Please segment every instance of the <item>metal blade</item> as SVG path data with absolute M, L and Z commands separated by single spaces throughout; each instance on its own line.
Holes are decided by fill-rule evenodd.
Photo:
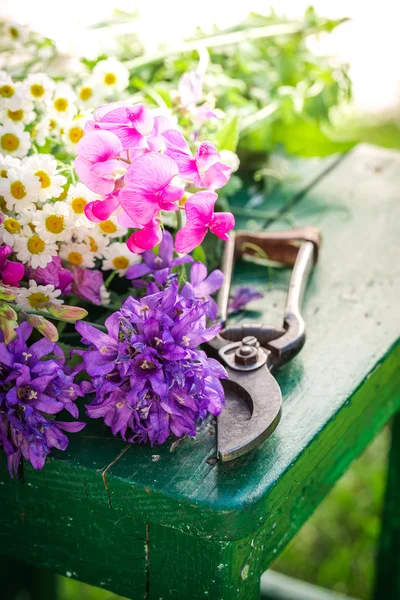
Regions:
M 225 390 L 226 404 L 218 418 L 218 428 L 217 435 L 219 459 L 223 462 L 232 460 L 252 450 L 271 435 L 280 421 L 282 402 L 282 396 L 278 383 L 265 365 L 259 369 L 246 372 L 235 370 L 227 366 L 227 370 L 229 379 L 222 381 Z

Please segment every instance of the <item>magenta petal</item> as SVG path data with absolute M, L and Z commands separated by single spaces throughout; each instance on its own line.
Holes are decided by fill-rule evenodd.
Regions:
M 207 227 L 210 223 L 212 218 L 215 203 L 218 197 L 216 193 L 212 192 L 197 192 L 186 201 L 185 205 L 185 209 L 188 226 L 196 226 L 201 224 Z
M 226 241 L 230 238 L 226 233 L 234 228 L 235 224 L 235 220 L 233 214 L 228 212 L 224 212 L 220 213 L 215 213 L 212 218 L 212 221 L 210 225 L 210 231 L 216 235 L 220 238 Z
M 21 263 L 17 263 L 12 261 L 7 261 L 0 275 L 0 278 L 5 285 L 15 286 L 23 278 L 25 269 Z
M 218 189 L 222 187 L 227 183 L 230 178 L 232 171 L 231 167 L 228 166 L 221 162 L 218 162 L 213 165 L 205 172 L 201 174 L 200 179 L 201 186 L 211 189 Z
M 185 254 L 191 252 L 195 248 L 201 244 L 207 232 L 207 227 L 200 225 L 196 227 L 184 227 L 176 233 L 175 247 L 176 251 L 180 253 Z
M 202 78 L 201 74 L 195 71 L 184 73 L 179 81 L 178 88 L 179 93 L 182 105 L 185 106 L 195 105 L 200 100 L 202 93 Z
M 122 152 L 122 146 L 120 141 L 116 135 L 108 131 L 95 130 L 84 135 L 78 143 L 76 147 L 78 154 L 86 160 L 94 163 L 98 161 L 104 161 L 117 156 Z
M 160 209 L 157 196 L 148 194 L 140 193 L 133 191 L 128 188 L 123 188 L 120 193 L 120 202 L 124 210 L 133 221 L 141 225 L 146 225 L 150 222 Z
M 103 200 L 98 200 L 91 202 L 85 206 L 85 214 L 90 220 L 103 221 L 109 218 L 113 212 L 117 209 L 119 205 L 119 201 L 118 194 L 114 194 L 107 197 Z M 91 219 L 92 215 L 95 219 Z
M 196 152 L 195 157 L 197 166 L 200 172 L 203 172 L 209 169 L 213 165 L 219 161 L 220 156 L 215 146 L 210 142 L 206 141 L 201 143 Z
M 164 189 L 171 181 L 174 176 L 178 175 L 178 170 L 177 166 L 173 160 L 167 156 L 156 153 L 147 153 L 136 158 L 131 164 L 126 174 L 124 179 L 126 187 L 138 192 L 156 193 Z
M 143 250 L 148 250 L 153 248 L 162 241 L 162 231 L 160 225 L 152 225 L 144 228 L 136 232 L 131 236 L 133 245 Z

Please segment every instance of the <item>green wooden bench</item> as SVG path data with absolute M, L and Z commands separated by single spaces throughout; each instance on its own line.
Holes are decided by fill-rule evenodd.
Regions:
M 42 567 L 134 599 L 251 600 L 260 597 L 260 578 L 360 452 L 400 408 L 400 308 L 400 154 L 361 145 L 346 156 L 308 164 L 308 168 L 265 201 L 256 206 L 252 227 L 286 228 L 289 213 L 298 225 L 313 224 L 321 229 L 324 241 L 320 261 L 313 275 L 304 309 L 309 338 L 301 354 L 277 374 L 284 398 L 282 421 L 273 436 L 254 452 L 228 464 L 216 463 L 215 421 L 204 423 L 196 439 L 157 448 L 130 446 L 111 435 L 96 421 L 71 439 L 68 453 L 57 454 L 39 474 L 26 466 L 24 481 L 10 480 L 3 455 L 0 466 L 0 542 L 2 586 L 10 585 L 4 600 L 17 598 L 16 589 L 31 590 L 31 599 L 56 598 L 49 579 L 42 576 Z M 386 506 L 376 588 L 376 600 L 400 599 L 399 561 L 400 557 L 400 416 L 394 419 L 394 441 L 390 461 Z M 242 318 L 280 320 L 288 276 L 286 272 L 275 273 L 272 289 L 267 279 L 265 267 L 237 265 L 235 284 L 258 283 L 267 296 Z M 262 588 L 263 598 L 294 598 L 293 587 L 265 578 Z M 238 227 L 248 226 L 248 219 L 239 206 Z M 299 586 L 299 597 L 312 599 L 314 592 Z M 263 217 L 263 211 L 279 213 L 280 218 Z

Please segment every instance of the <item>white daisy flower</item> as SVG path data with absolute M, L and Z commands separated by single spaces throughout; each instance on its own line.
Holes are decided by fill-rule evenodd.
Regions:
M 84 107 L 87 107 L 91 108 L 95 106 L 99 103 L 101 98 L 101 94 L 98 83 L 95 78 L 91 77 L 77 86 L 75 89 L 79 104 Z
M 93 70 L 93 77 L 95 82 L 98 83 L 99 88 L 106 97 L 113 95 L 114 93 L 123 91 L 128 87 L 129 81 L 129 72 L 125 66 L 119 61 L 113 58 L 109 58 L 109 59 L 98 62 Z
M 124 276 L 130 266 L 137 263 L 141 262 L 141 258 L 138 254 L 133 254 L 128 248 L 125 243 L 116 242 L 111 244 L 106 248 L 104 253 L 105 259 L 102 265 L 102 269 L 107 271 L 110 270 L 116 270 L 120 277 Z
M 33 269 L 40 267 L 45 267 L 51 261 L 53 256 L 56 256 L 58 252 L 58 248 L 56 243 L 46 241 L 38 234 L 31 230 L 29 236 L 21 236 L 16 239 L 14 250 L 17 255 L 17 259 L 24 263 L 28 263 Z
M 35 232 L 39 234 L 44 240 L 56 242 L 59 241 L 63 241 L 71 237 L 70 229 L 72 221 L 71 209 L 64 201 L 54 203 L 48 203 L 43 206 L 43 209 L 36 212 L 32 222 L 35 227 Z
M 101 232 L 101 233 L 106 235 L 111 238 L 120 237 L 127 233 L 127 229 L 119 224 L 116 216 L 110 216 L 107 220 L 95 223 L 95 228 Z
M 101 234 L 93 228 L 87 228 L 79 227 L 74 230 L 73 237 L 75 239 L 78 241 L 82 241 L 86 243 L 90 251 L 95 258 L 103 258 L 104 254 L 106 248 L 110 242 L 109 238 Z
M 7 177 L 8 170 L 11 168 L 19 168 L 21 164 L 21 162 L 19 158 L 14 158 L 9 155 L 4 155 L 0 154 L 0 175 L 3 179 Z
M 18 288 L 17 292 L 16 303 L 24 308 L 39 309 L 45 309 L 44 304 L 51 302 L 51 304 L 60 305 L 65 301 L 57 297 L 61 295 L 61 290 L 57 289 L 52 285 L 39 285 L 33 280 L 29 280 L 29 288 Z
M 9 214 L 0 214 L 1 221 L 0 226 L 0 240 L 4 243 L 13 246 L 15 245 L 16 239 L 24 235 L 30 235 L 33 229 L 29 229 L 28 224 L 32 222 L 35 212 L 26 209 L 20 214 L 15 215 Z
M 34 106 L 32 101 L 27 98 L 20 98 L 18 107 L 12 110 L 8 106 L 4 110 L 4 115 L 3 122 L 18 123 L 24 124 L 28 124 L 35 120 L 36 114 L 34 110 Z
M 110 293 L 107 289 L 104 284 L 100 287 L 100 297 L 101 305 L 106 306 L 110 303 Z
M 41 187 L 39 194 L 39 199 L 42 203 L 51 198 L 58 198 L 63 191 L 63 186 L 67 182 L 67 178 L 57 172 L 57 162 L 51 155 L 45 154 L 35 154 L 22 161 L 23 166 L 31 170 L 39 179 Z
M 71 119 L 76 114 L 77 110 L 75 103 L 76 99 L 76 96 L 71 86 L 67 83 L 61 82 L 62 83 L 57 83 L 55 88 L 53 98 L 48 102 L 49 116 L 54 118 L 55 120 L 64 122 Z
M 61 244 L 59 254 L 62 259 L 77 267 L 89 268 L 93 268 L 95 264 L 95 260 L 94 256 L 90 251 L 87 244 L 83 243 L 72 242 L 70 243 L 65 243 Z
M 88 228 L 95 226 L 86 216 L 84 210 L 86 205 L 90 202 L 98 199 L 98 195 L 91 191 L 83 183 L 78 183 L 78 184 L 70 186 L 67 194 L 66 201 L 71 207 L 75 220 L 75 226 L 78 227 L 82 226 Z
M 2 23 L 1 32 L 4 36 L 6 45 L 11 44 L 14 46 L 20 46 L 25 43 L 28 37 L 30 30 L 26 25 L 22 25 L 15 21 L 7 19 L 6 21 Z
M 27 95 L 31 100 L 36 101 L 47 101 L 51 100 L 55 87 L 54 81 L 44 73 L 35 73 L 31 74 L 24 80 L 23 85 Z
M 0 153 L 6 155 L 10 155 L 14 157 L 21 158 L 27 155 L 28 152 L 31 147 L 31 141 L 30 134 L 24 131 L 24 126 L 20 124 L 16 124 L 8 122 L 0 126 Z
M 71 153 L 75 155 L 77 154 L 76 149 L 76 145 L 84 135 L 84 127 L 86 123 L 92 115 L 86 114 L 79 114 L 74 117 L 75 118 L 63 127 L 62 140 L 64 143 L 67 150 Z
M 12 78 L 4 71 L 0 71 L 0 108 L 9 108 L 12 110 L 17 110 L 23 96 L 21 85 L 13 82 Z
M 4 197 L 8 210 L 14 209 L 18 213 L 22 212 L 25 208 L 33 207 L 39 198 L 40 188 L 39 178 L 34 175 L 30 170 L 22 167 L 8 169 L 7 178 L 0 178 L 0 194 Z

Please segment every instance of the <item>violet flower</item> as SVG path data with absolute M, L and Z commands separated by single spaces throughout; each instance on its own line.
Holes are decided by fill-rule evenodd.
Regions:
M 102 304 L 102 291 L 105 289 L 102 271 L 95 269 L 74 268 L 73 276 L 72 289 L 73 294 L 78 297 L 89 301 L 98 306 Z
M 219 332 L 221 325 L 216 325 L 207 329 L 205 325 L 207 302 L 188 300 L 178 293 L 178 283 L 174 279 L 169 286 L 162 291 L 141 299 L 127 298 L 120 311 L 111 315 L 105 322 L 108 333 L 104 333 L 85 322 L 76 323 L 76 328 L 82 336 L 82 341 L 89 349 L 75 352 L 82 354 L 85 368 L 93 383 L 94 399 L 87 407 L 87 414 L 93 418 L 102 418 L 115 435 L 120 434 L 125 441 L 141 443 L 149 441 L 151 445 L 163 443 L 170 434 L 180 437 L 186 435 L 196 436 L 196 422 L 204 419 L 208 412 L 218 416 L 224 403 L 224 394 L 220 379 L 227 377 L 225 370 L 216 360 L 208 358 L 203 351 L 196 349 L 198 345 L 211 339 Z
M 29 461 L 35 469 L 40 470 L 44 465 L 47 456 L 53 447 L 64 451 L 69 443 L 64 431 L 73 432 L 80 431 L 86 423 L 57 421 L 53 416 L 66 409 L 74 418 L 78 418 L 78 409 L 74 402 L 78 396 L 83 396 L 86 383 L 81 386 L 74 382 L 74 376 L 66 365 L 63 351 L 55 343 L 43 338 L 28 347 L 26 341 L 30 335 L 33 327 L 24 321 L 16 331 L 18 336 L 7 345 L 0 343 L 0 444 L 7 454 L 9 471 L 11 476 L 18 473 L 18 468 L 22 457 Z M 42 358 L 51 354 L 46 360 Z
M 14 286 L 18 286 L 19 282 L 24 276 L 24 266 L 20 263 L 8 260 L 8 258 L 13 251 L 11 246 L 7 245 L 0 246 L 0 280 L 6 285 Z
M 59 289 L 64 296 L 71 292 L 71 284 L 74 277 L 70 270 L 62 267 L 62 263 L 59 256 L 53 256 L 51 262 L 44 267 L 40 267 L 33 269 L 29 267 L 27 271 L 27 275 L 28 279 L 33 279 L 36 283 L 44 285 L 53 285 L 55 289 Z
M 159 286 L 165 285 L 171 273 L 172 268 L 185 263 L 193 262 L 193 258 L 187 255 L 175 258 L 173 258 L 174 246 L 173 237 L 166 229 L 163 233 L 163 237 L 159 247 L 159 253 L 156 255 L 153 250 L 148 250 L 142 253 L 143 262 L 141 263 L 132 265 L 128 270 L 125 277 L 132 280 L 132 284 L 136 287 L 145 287 L 146 281 L 142 278 L 151 275 Z
M 208 301 L 207 315 L 211 320 L 215 320 L 218 312 L 218 308 L 217 304 L 213 298 L 211 298 L 211 294 L 215 293 L 222 285 L 224 277 L 223 273 L 218 269 L 214 270 L 208 275 L 206 266 L 201 262 L 196 262 L 191 266 L 190 281 L 185 284 L 182 290 L 182 295 L 185 297 L 197 300 Z
M 254 288 L 245 286 L 236 288 L 234 295 L 229 302 L 228 306 L 229 310 L 233 313 L 238 312 L 244 308 L 248 303 L 254 300 L 263 298 L 265 296 L 260 292 L 259 292 Z

